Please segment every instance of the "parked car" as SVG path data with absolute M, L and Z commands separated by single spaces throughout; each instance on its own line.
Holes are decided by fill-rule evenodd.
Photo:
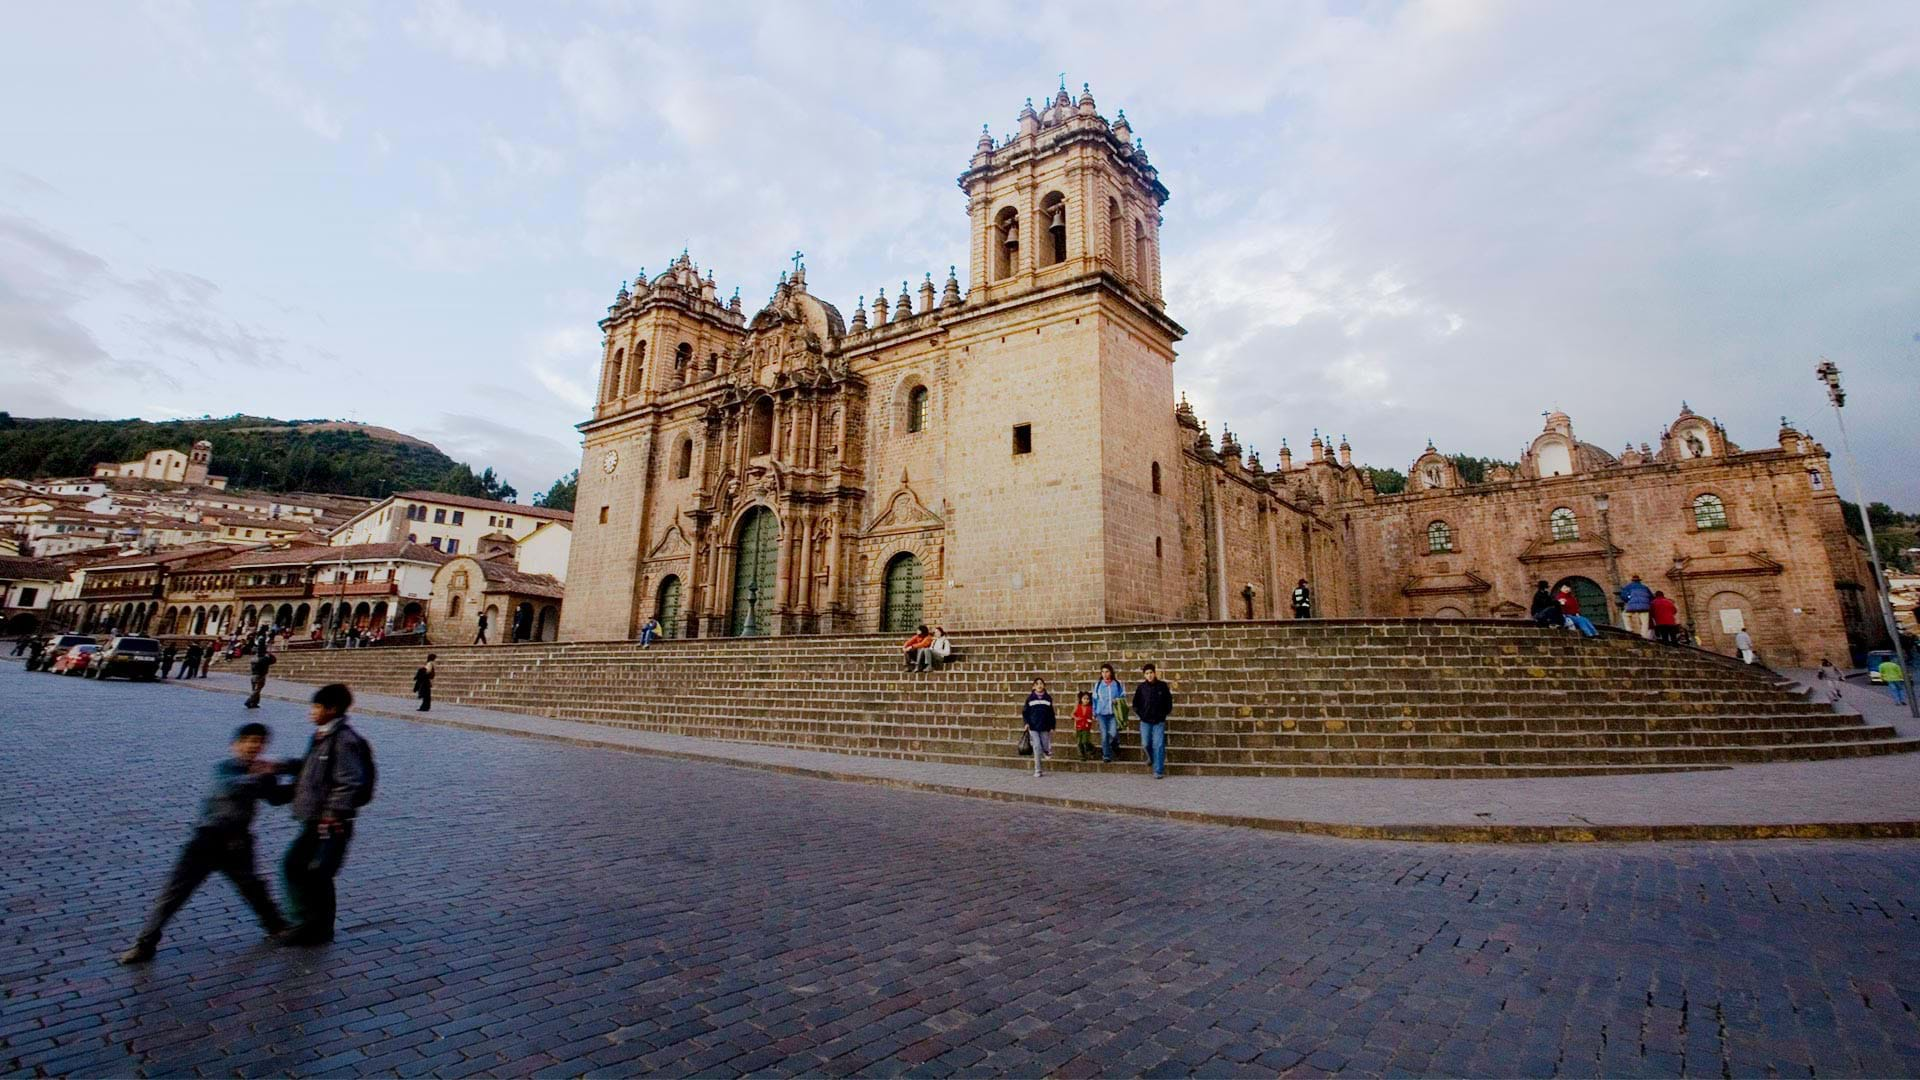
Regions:
M 1866 653 L 1865 666 L 1870 684 L 1879 685 L 1885 683 L 1880 674 L 1880 665 L 1894 658 L 1894 653 L 1890 650 L 1879 650 Z
M 77 644 L 65 649 L 48 669 L 51 673 L 63 675 L 86 675 L 93 659 L 100 653 L 100 646 L 90 641 L 84 644 Z
M 147 637 L 122 636 L 112 639 L 108 646 L 94 657 L 87 670 L 86 676 L 103 680 L 116 676 L 147 681 L 157 679 L 162 645 L 155 639 Z
M 78 634 L 58 634 L 51 637 L 40 658 L 38 670 L 52 672 L 54 663 L 71 648 L 81 645 L 97 645 L 96 639 L 90 635 Z

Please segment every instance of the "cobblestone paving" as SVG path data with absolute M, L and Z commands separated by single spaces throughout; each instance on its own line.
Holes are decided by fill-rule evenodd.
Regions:
M 211 881 L 179 917 L 149 969 L 114 966 L 183 837 L 205 773 L 244 714 L 234 698 L 33 675 L 0 664 L 0 1071 L 91 1075 L 466 1074 L 1261 1075 L 1913 1075 L 1920 1072 L 1920 846 L 1909 842 L 1499 847 L 1349 842 L 1019 807 L 367 719 L 382 775 L 341 879 L 342 935 L 330 948 L 290 952 L 265 945 L 226 883 Z M 304 740 L 302 708 L 274 701 L 259 711 L 289 754 Z M 270 809 L 259 829 L 264 864 L 292 837 L 290 822 Z

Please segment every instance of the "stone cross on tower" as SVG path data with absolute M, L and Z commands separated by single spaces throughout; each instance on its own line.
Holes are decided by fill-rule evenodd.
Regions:
M 792 257 L 795 268 L 795 274 L 799 271 L 804 254 L 801 250 L 797 249 Z

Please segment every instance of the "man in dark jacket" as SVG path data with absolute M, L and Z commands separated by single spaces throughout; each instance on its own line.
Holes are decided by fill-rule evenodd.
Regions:
M 1173 706 L 1173 697 L 1167 684 L 1159 679 L 1155 665 L 1148 663 L 1142 666 L 1143 679 L 1136 687 L 1134 698 L 1134 713 L 1140 727 L 1142 747 L 1155 778 L 1163 778 L 1165 774 L 1166 734 L 1166 723 Z
M 1565 616 L 1560 604 L 1551 592 L 1547 581 L 1542 580 L 1538 582 L 1530 604 L 1530 618 L 1543 628 L 1563 628 L 1565 624 Z
M 276 661 L 276 657 L 262 648 L 250 663 L 251 693 L 245 702 L 245 707 L 251 709 L 259 708 L 261 696 L 264 690 L 270 669 Z
M 255 870 L 251 829 L 256 800 L 284 806 L 292 797 L 292 787 L 280 783 L 272 766 L 258 759 L 270 733 L 263 723 L 247 723 L 236 731 L 230 756 L 215 765 L 213 785 L 203 801 L 194 834 L 180 854 L 172 874 L 151 911 L 133 947 L 118 957 L 123 965 L 151 961 L 165 925 L 206 878 L 216 871 L 228 876 L 269 933 L 278 933 L 286 926 Z
M 473 644 L 480 645 L 487 644 L 487 634 L 489 623 L 488 615 L 483 611 L 478 615 L 476 624 L 477 630 Z
M 180 674 L 180 679 L 191 679 L 197 674 L 201 663 L 203 653 L 201 644 L 196 641 L 190 643 L 184 653 L 183 664 Z
M 1295 619 L 1306 619 L 1311 617 L 1312 611 L 1312 594 L 1307 579 L 1301 578 L 1291 596 L 1291 603 Z
M 172 670 L 178 658 L 177 646 L 169 641 L 163 648 L 160 659 L 160 677 L 163 681 L 172 677 Z
M 316 729 L 304 758 L 282 764 L 282 770 L 296 775 L 291 807 L 303 830 L 287 850 L 283 863 L 289 913 L 296 924 L 279 936 L 288 945 L 319 945 L 333 940 L 336 910 L 335 881 L 352 836 L 357 810 L 371 797 L 374 774 L 371 750 L 365 740 L 346 722 L 353 695 L 343 683 L 322 686 L 313 696 L 309 715 Z

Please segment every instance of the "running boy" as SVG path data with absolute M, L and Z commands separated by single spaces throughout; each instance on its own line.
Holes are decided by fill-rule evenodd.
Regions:
M 210 874 L 218 870 L 232 881 L 269 934 L 279 933 L 286 925 L 255 870 L 251 827 L 256 800 L 282 806 L 292 799 L 293 786 L 280 784 L 273 764 L 259 759 L 270 734 L 265 725 L 255 722 L 239 726 L 233 738 L 230 757 L 214 765 L 214 784 L 204 799 L 194 833 L 181 852 L 170 877 L 150 913 L 134 945 L 117 958 L 124 965 L 151 961 L 165 925 Z

